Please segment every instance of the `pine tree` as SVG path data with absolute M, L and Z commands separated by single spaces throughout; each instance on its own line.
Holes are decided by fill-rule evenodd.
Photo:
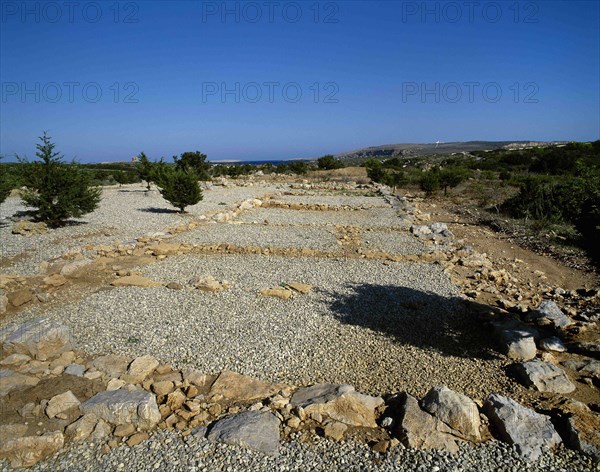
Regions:
M 18 159 L 23 165 L 23 179 L 26 189 L 21 198 L 27 206 L 36 208 L 35 215 L 38 220 L 45 222 L 50 226 L 58 226 L 71 217 L 78 217 L 93 211 L 99 204 L 101 197 L 101 189 L 92 186 L 91 174 L 86 173 L 76 161 L 69 164 L 63 162 L 61 154 L 54 151 L 56 145 L 51 142 L 50 138 L 45 131 L 40 138 L 41 143 L 36 145 L 37 150 L 36 155 L 41 161 L 30 162 L 25 159 Z
M 209 172 L 211 167 L 209 162 L 206 162 L 207 156 L 199 151 L 182 153 L 180 157 L 174 156 L 173 157 L 176 169 L 187 172 L 188 171 L 194 172 L 199 180 L 206 181 L 210 180 Z
M 154 175 L 154 167 L 152 162 L 148 158 L 143 151 L 141 152 L 136 163 L 135 168 L 138 175 L 141 180 L 146 182 L 147 186 L 147 190 L 150 190 Z
M 186 171 L 178 169 L 174 169 L 169 167 L 164 167 L 159 183 L 161 195 L 174 206 L 179 209 L 180 213 L 185 213 L 185 206 L 193 205 L 201 201 L 203 197 L 196 173 L 192 171 Z
M 0 203 L 4 202 L 6 198 L 10 195 L 12 188 L 12 182 L 10 178 L 9 173 L 5 166 L 0 166 Z

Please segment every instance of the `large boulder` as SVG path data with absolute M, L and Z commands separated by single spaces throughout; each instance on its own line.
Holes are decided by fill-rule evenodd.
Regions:
M 276 454 L 278 450 L 280 438 L 279 421 L 271 412 L 265 412 L 247 411 L 238 414 L 226 417 L 216 422 L 209 432 L 207 438 L 210 442 L 223 442 L 228 444 L 237 445 L 260 451 L 267 454 Z
M 62 448 L 64 444 L 64 437 L 61 432 L 57 431 L 39 436 L 28 436 L 8 440 L 0 445 L 0 458 L 8 460 L 13 468 L 22 467 L 30 467 L 42 460 L 52 455 Z
M 528 361 L 530 362 L 518 363 L 515 367 L 519 378 L 527 387 L 532 385 L 541 392 L 570 393 L 576 389 L 575 385 L 570 381 L 562 369 L 553 364 L 539 360 Z
M 400 413 L 396 421 L 395 434 L 405 446 L 418 449 L 439 449 L 454 453 L 458 452 L 458 438 L 453 434 L 453 430 L 443 422 L 420 408 L 417 399 L 406 393 L 402 393 Z
M 514 444 L 521 455 L 531 461 L 537 460 L 545 449 L 552 449 L 558 446 L 562 441 L 555 429 L 549 416 L 538 414 L 533 410 L 525 407 L 513 400 L 497 394 L 490 394 L 484 404 L 484 411 L 500 440 Z
M 6 328 L 0 331 L 0 341 L 4 353 L 9 354 L 15 353 L 30 355 L 35 358 L 43 361 L 60 356 L 62 353 L 73 349 L 73 343 L 70 330 L 66 326 L 54 321 L 46 319 L 34 319 L 21 325 Z
M 254 378 L 230 371 L 223 371 L 213 384 L 210 390 L 209 396 L 220 395 L 226 400 L 245 401 L 250 401 L 269 397 L 277 393 L 280 388 L 276 385 L 261 381 Z
M 530 314 L 531 318 L 539 325 L 544 326 L 551 326 L 558 329 L 565 328 L 571 325 L 573 322 L 568 316 L 564 314 L 554 301 L 550 300 L 543 300 L 537 309 L 533 310 Z
M 423 399 L 421 402 L 423 409 L 456 431 L 456 435 L 470 441 L 481 441 L 479 411 L 475 402 L 468 397 L 442 386 L 432 388 Z
M 376 409 L 384 403 L 382 397 L 373 397 L 356 392 L 351 385 L 339 384 L 317 384 L 310 387 L 303 388 L 294 393 L 290 402 L 292 406 L 303 408 L 308 415 L 317 413 L 348 425 L 354 426 L 377 427 L 376 420 Z
M 117 390 L 100 392 L 82 404 L 80 408 L 83 414 L 94 414 L 98 418 L 114 425 L 131 424 L 142 430 L 149 430 L 155 427 L 162 417 L 158 408 L 155 395 L 148 392 L 139 390 L 135 391 Z

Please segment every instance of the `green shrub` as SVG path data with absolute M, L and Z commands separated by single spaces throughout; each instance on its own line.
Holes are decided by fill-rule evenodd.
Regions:
M 201 188 L 200 188 L 197 175 L 192 171 L 186 171 L 176 168 L 164 167 L 160 177 L 157 182 L 161 195 L 170 203 L 175 207 L 179 209 L 180 213 L 184 213 L 187 206 L 193 205 L 201 201 L 203 197 Z
M 58 226 L 70 217 L 79 217 L 94 210 L 99 204 L 101 197 L 101 190 L 91 185 L 92 178 L 90 173 L 84 171 L 80 165 L 74 162 L 67 164 L 62 161 L 62 155 L 54 151 L 55 145 L 50 141 L 50 137 L 44 132 L 43 136 L 39 138 L 42 143 L 37 145 L 39 161 L 30 162 L 25 159 L 18 159 L 23 165 L 21 170 L 24 184 L 27 188 L 22 195 L 22 199 L 27 206 L 36 208 L 35 213 L 37 219 L 46 223 L 50 226 Z
M 503 203 L 501 210 L 514 217 L 521 218 L 531 218 L 544 223 L 570 223 L 574 225 L 581 235 L 583 244 L 594 258 L 600 262 L 600 246 L 598 242 L 600 238 L 600 179 L 594 176 L 588 178 L 570 177 L 559 178 L 555 177 L 550 178 L 538 176 L 525 179 L 521 184 L 519 194 Z
M 0 203 L 4 202 L 5 200 L 10 194 L 12 190 L 14 182 L 8 166 L 0 164 Z
M 176 168 L 181 171 L 188 172 L 193 172 L 197 176 L 198 180 L 206 181 L 210 180 L 210 163 L 206 161 L 207 156 L 199 151 L 193 152 L 185 152 L 181 154 L 179 158 L 177 156 L 173 156 Z
M 439 190 L 441 186 L 440 181 L 440 174 L 439 169 L 435 168 L 431 170 L 426 172 L 425 172 L 421 178 L 420 182 L 420 186 L 423 191 L 430 195 L 433 194 Z
M 332 155 L 327 155 L 320 157 L 317 161 L 318 168 L 321 170 L 332 170 L 341 168 L 345 167 L 343 163 Z
M 288 170 L 293 173 L 296 174 L 302 175 L 307 173 L 308 171 L 308 166 L 306 162 L 300 161 L 292 161 L 287 164 L 287 166 Z
M 444 190 L 444 195 L 447 195 L 448 188 L 454 188 L 467 179 L 468 175 L 468 170 L 461 168 L 453 167 L 442 170 L 439 174 L 439 184 Z

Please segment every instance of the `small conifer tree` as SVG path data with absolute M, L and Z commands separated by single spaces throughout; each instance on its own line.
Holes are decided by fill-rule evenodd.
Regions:
M 179 209 L 180 213 L 185 213 L 185 207 L 196 204 L 203 199 L 202 191 L 199 185 L 198 178 L 195 172 L 165 167 L 161 173 L 160 180 L 157 184 L 161 187 L 160 189 L 161 195 L 175 207 Z
M 86 173 L 80 165 L 74 161 L 68 164 L 62 161 L 62 155 L 54 150 L 55 144 L 51 142 L 51 138 L 45 133 L 38 139 L 42 142 L 36 145 L 38 151 L 35 155 L 41 160 L 31 162 L 23 158 L 18 159 L 22 163 L 23 181 L 26 189 L 21 198 L 27 206 L 35 208 L 35 215 L 37 219 L 51 226 L 59 226 L 71 217 L 79 217 L 96 209 L 101 199 L 101 190 L 97 187 L 92 186 L 92 173 Z

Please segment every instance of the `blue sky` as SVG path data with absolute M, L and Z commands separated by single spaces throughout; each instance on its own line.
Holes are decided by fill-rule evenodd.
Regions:
M 294 2 L 261 0 L 257 2 L 144 1 L 130 2 L 81 2 L 70 8 L 61 2 L 25 2 L 1 0 L 0 77 L 2 88 L 0 123 L 0 154 L 34 156 L 37 136 L 47 129 L 66 158 L 87 162 L 129 159 L 143 149 L 152 159 L 198 149 L 213 159 L 277 159 L 311 157 L 385 143 L 479 140 L 594 140 L 600 138 L 600 1 L 480 2 L 471 8 L 461 2 L 422 2 L 404 1 Z

